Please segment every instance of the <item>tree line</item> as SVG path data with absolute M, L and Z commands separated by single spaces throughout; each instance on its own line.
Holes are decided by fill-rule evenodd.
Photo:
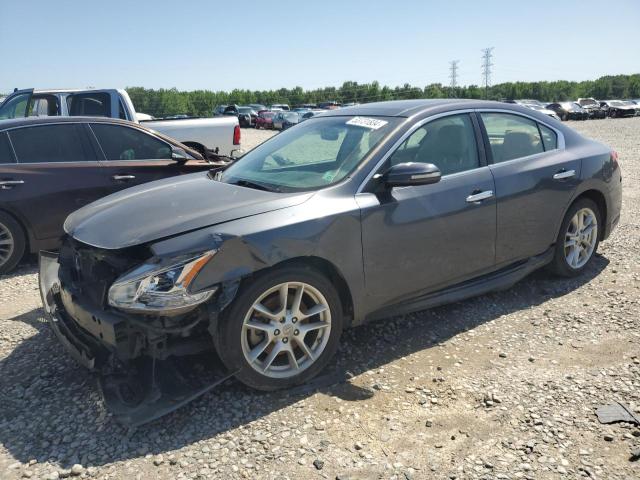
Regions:
M 420 87 L 407 84 L 395 87 L 381 86 L 378 81 L 362 84 L 351 81 L 344 82 L 341 87 L 328 87 L 305 91 L 301 86 L 291 89 L 283 88 L 276 90 L 245 90 L 235 89 L 230 92 L 205 90 L 181 91 L 174 89 L 147 89 L 143 87 L 130 87 L 126 89 L 138 112 L 143 112 L 158 117 L 181 114 L 193 116 L 211 116 L 216 105 L 236 104 L 241 105 L 253 103 L 268 105 L 275 103 L 286 103 L 290 105 L 296 105 L 326 101 L 366 103 L 376 101 L 424 98 L 444 98 L 451 97 L 475 99 L 488 98 L 494 100 L 519 99 L 527 98 L 550 102 L 555 101 L 574 100 L 580 97 L 593 97 L 598 99 L 625 98 L 640 98 L 640 74 L 604 76 L 597 79 L 577 82 L 571 81 L 509 82 L 494 85 L 487 89 L 478 85 L 461 86 L 453 89 L 449 86 L 438 83 Z

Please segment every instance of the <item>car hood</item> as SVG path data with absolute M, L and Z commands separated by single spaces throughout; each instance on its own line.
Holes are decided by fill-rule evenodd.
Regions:
M 121 249 L 229 221 L 298 205 L 309 199 L 314 193 L 275 193 L 227 184 L 211 179 L 207 173 L 196 173 L 149 183 L 127 189 L 92 203 L 71 214 L 65 222 L 64 228 L 68 235 L 81 242 L 104 249 Z

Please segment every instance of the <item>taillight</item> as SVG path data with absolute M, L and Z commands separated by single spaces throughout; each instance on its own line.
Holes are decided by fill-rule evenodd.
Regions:
M 233 138 L 233 144 L 236 145 L 240 145 L 241 137 L 241 130 L 239 125 L 237 125 L 234 127 Z

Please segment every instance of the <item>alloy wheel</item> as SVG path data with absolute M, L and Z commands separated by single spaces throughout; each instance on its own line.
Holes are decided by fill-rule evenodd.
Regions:
M 564 247 L 565 259 L 568 265 L 574 269 L 578 269 L 584 266 L 589 260 L 593 254 L 597 242 L 598 234 L 598 229 L 597 218 L 594 212 L 588 208 L 582 208 L 576 212 L 569 223 L 565 236 Z
M 262 294 L 253 304 L 247 313 L 243 321 L 241 345 L 244 356 L 248 364 L 262 375 L 273 378 L 289 378 L 297 375 L 308 368 L 318 359 L 325 349 L 329 340 L 331 331 L 331 312 L 328 302 L 321 292 L 309 284 L 298 282 L 288 282 L 274 286 Z
M 0 265 L 5 264 L 13 254 L 15 243 L 13 236 L 10 230 L 4 224 L 0 223 Z

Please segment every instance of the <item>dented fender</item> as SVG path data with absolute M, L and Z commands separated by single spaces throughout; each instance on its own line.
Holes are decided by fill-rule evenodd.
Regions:
M 194 253 L 215 249 L 217 253 L 192 282 L 192 292 L 210 289 L 214 286 L 237 284 L 254 274 L 292 260 L 304 261 L 314 257 L 329 265 L 343 278 L 350 289 L 349 296 L 352 300 L 354 323 L 358 323 L 362 309 L 359 300 L 363 298 L 364 288 L 364 276 L 362 268 L 362 255 L 360 211 L 355 199 L 347 204 L 342 199 L 331 206 L 332 199 L 319 195 L 301 205 L 223 223 L 157 242 L 150 246 L 154 255 L 161 257 L 188 252 Z M 318 219 L 318 210 L 332 213 Z M 221 310 L 228 305 L 229 301 L 219 309 Z M 238 291 L 235 287 L 233 295 Z

